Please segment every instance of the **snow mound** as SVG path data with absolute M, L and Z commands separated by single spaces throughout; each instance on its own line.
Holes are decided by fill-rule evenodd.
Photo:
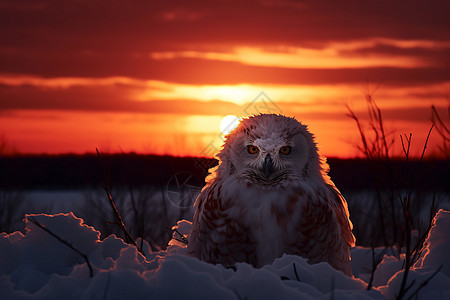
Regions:
M 439 210 L 434 219 L 434 225 L 431 229 L 425 244 L 424 255 L 415 265 L 418 268 L 438 269 L 442 264 L 441 272 L 450 277 L 450 257 L 449 253 L 450 245 L 450 237 L 449 233 L 450 225 L 450 211 L 441 210 Z
M 84 224 L 83 220 L 70 213 L 53 215 L 26 215 L 26 233 L 0 234 L 0 294 L 3 299 L 208 299 L 330 299 L 382 299 L 395 297 L 402 279 L 401 262 L 387 252 L 374 278 L 374 288 L 367 292 L 367 282 L 370 277 L 369 249 L 356 247 L 352 252 L 353 259 L 352 264 L 356 278 L 349 278 L 326 263 L 311 265 L 303 258 L 287 254 L 258 270 L 245 263 L 238 263 L 233 270 L 206 263 L 186 255 L 186 245 L 180 235 L 188 237 L 192 223 L 183 220 L 176 225 L 177 232 L 166 251 L 150 252 L 150 247 L 144 242 L 143 255 L 133 246 L 128 245 L 114 235 L 102 240 L 98 231 Z M 442 265 L 441 271 L 437 273 L 419 293 L 419 299 L 450 298 L 449 259 L 446 251 L 450 246 L 448 235 L 450 228 L 450 213 L 440 210 L 435 219 L 435 224 L 428 237 L 424 256 L 410 272 L 409 281 L 415 280 L 417 285 L 412 288 L 412 292 Z

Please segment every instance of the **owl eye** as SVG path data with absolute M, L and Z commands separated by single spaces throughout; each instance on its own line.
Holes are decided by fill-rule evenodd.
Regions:
M 282 154 L 287 155 L 291 153 L 291 147 L 289 146 L 284 146 L 280 148 L 279 152 Z
M 258 147 L 252 145 L 248 145 L 250 146 L 247 146 L 247 150 L 249 154 L 254 154 L 258 153 L 259 150 Z

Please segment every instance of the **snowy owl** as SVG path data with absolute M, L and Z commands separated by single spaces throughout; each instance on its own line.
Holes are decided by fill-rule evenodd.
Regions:
M 351 277 L 350 254 L 350 247 L 356 245 L 346 201 L 327 175 L 328 166 L 319 154 L 313 135 L 308 131 L 307 127 L 293 118 L 272 114 L 260 114 L 242 120 L 238 126 L 227 135 L 223 148 L 217 156 L 219 163 L 217 167 L 211 169 L 205 185 L 195 203 L 196 209 L 188 249 L 189 254 L 207 262 L 231 266 L 238 262 L 246 262 L 258 267 L 269 264 L 284 253 L 298 255 L 308 259 L 310 263 L 326 262 Z

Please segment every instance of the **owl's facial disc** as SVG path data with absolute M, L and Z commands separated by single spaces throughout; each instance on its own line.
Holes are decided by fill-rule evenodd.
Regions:
M 282 160 L 286 158 L 280 156 L 286 156 L 281 154 L 278 148 L 269 150 L 255 145 L 249 145 L 247 148 L 247 160 L 248 164 L 244 169 L 242 174 L 244 179 L 252 181 L 254 183 L 261 185 L 275 185 L 289 179 L 289 175 L 290 173 L 288 165 Z
M 303 176 L 304 170 L 309 153 L 305 138 L 300 134 L 288 139 L 272 135 L 268 137 L 250 138 L 244 138 L 235 144 L 236 149 L 241 149 L 233 159 L 233 164 L 236 169 L 235 175 L 241 180 L 263 186 L 276 186 L 284 182 L 297 181 Z
M 289 180 L 289 168 L 285 160 L 290 155 L 292 147 L 285 141 L 279 137 L 271 137 L 265 138 L 250 139 L 245 141 L 243 146 L 246 148 L 243 168 L 239 178 L 252 182 L 259 185 L 275 185 L 285 180 Z

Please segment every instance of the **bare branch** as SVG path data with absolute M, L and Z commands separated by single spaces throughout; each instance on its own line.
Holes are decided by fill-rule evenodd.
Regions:
M 427 285 L 431 280 L 431 279 L 439 273 L 443 266 L 444 265 L 440 265 L 440 266 L 429 278 L 422 282 L 419 286 L 408 298 L 408 300 L 413 298 L 413 297 L 417 296 L 421 289 Z
M 422 161 L 426 150 L 427 148 L 428 143 L 431 132 L 434 127 L 434 124 L 432 124 L 430 128 L 425 142 L 421 156 L 420 160 Z
M 300 280 L 296 267 L 295 263 L 293 263 L 294 273 L 296 277 L 297 281 L 301 281 Z
M 187 245 L 188 245 L 188 241 L 186 237 L 175 228 L 175 229 L 168 228 L 168 229 L 173 231 L 179 235 L 181 239 L 181 240 L 174 237 L 175 240 L 176 238 L 176 240 L 181 242 Z
M 78 254 L 85 260 L 87 265 L 89 269 L 90 276 L 92 279 L 93 275 L 93 270 L 89 260 L 86 254 L 83 253 L 71 244 L 54 233 L 43 225 L 41 224 L 33 218 L 28 218 L 28 220 L 55 238 L 60 242 L 68 247 Z
M 367 288 L 368 291 L 372 288 L 375 272 L 377 268 L 381 262 L 386 252 L 386 248 L 383 250 L 381 254 L 377 255 L 375 255 L 375 250 L 373 246 L 372 246 L 371 250 L 372 256 L 372 262 L 371 275 Z
M 141 254 L 145 257 L 145 255 L 138 246 L 126 228 L 124 223 L 120 215 L 114 202 L 109 189 L 109 185 L 107 180 L 106 171 L 102 162 L 102 161 L 98 148 L 96 148 L 97 156 L 101 166 L 103 173 L 105 181 L 105 183 L 103 187 L 106 193 L 107 197 L 115 215 L 118 224 L 124 233 L 125 237 L 126 238 L 128 242 L 132 243 Z

